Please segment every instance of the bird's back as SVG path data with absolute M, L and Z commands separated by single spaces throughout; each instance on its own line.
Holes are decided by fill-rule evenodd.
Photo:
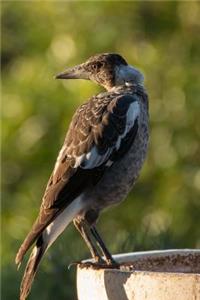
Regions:
M 94 203 L 96 198 L 96 206 L 102 209 L 113 204 L 116 204 L 122 201 L 127 195 L 131 188 L 132 188 L 138 177 L 144 161 L 146 157 L 148 145 L 149 137 L 149 123 L 148 102 L 148 98 L 146 93 L 143 87 L 139 86 L 135 87 L 123 88 L 116 89 L 116 93 L 122 95 L 126 95 L 128 94 L 135 98 L 138 103 L 140 108 L 140 112 L 137 119 L 138 123 L 138 127 L 135 133 L 134 129 L 130 134 L 133 137 L 125 141 L 123 151 L 119 154 L 117 159 L 111 167 L 107 169 L 102 178 L 100 182 L 87 193 L 86 198 L 90 201 Z

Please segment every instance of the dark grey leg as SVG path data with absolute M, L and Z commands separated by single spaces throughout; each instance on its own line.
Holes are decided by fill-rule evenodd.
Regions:
M 109 252 L 100 236 L 96 229 L 96 228 L 94 225 L 90 227 L 90 230 L 93 236 L 97 242 L 105 258 L 107 264 L 110 265 L 118 266 L 117 262 L 115 262 L 115 261 L 112 257 L 112 256 Z
M 91 253 L 92 257 L 96 263 L 105 263 L 99 254 L 92 240 L 91 239 L 87 230 L 86 225 L 82 220 L 80 221 L 75 219 L 73 222 L 75 226 L 80 233 L 87 245 Z

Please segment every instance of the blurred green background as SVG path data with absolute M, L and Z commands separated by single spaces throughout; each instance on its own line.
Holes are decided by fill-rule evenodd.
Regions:
M 68 66 L 83 62 L 91 55 L 102 52 L 119 52 L 131 63 L 143 71 L 146 78 L 145 82 L 150 98 L 151 136 L 148 158 L 143 169 L 140 179 L 124 203 L 105 212 L 100 219 L 98 227 L 112 253 L 154 249 L 181 248 L 196 248 L 200 246 L 200 85 L 200 4 L 195 2 L 101 2 L 7 1 L 2 3 L 2 79 L 3 99 L 2 112 L 3 126 L 2 135 L 3 147 L 2 156 L 3 184 L 4 188 L 2 210 L 2 299 L 17 299 L 18 292 L 24 264 L 17 273 L 14 259 L 16 252 L 36 217 L 45 186 L 62 143 L 71 118 L 78 105 L 102 89 L 91 82 L 77 81 L 55 81 L 53 76 Z M 75 229 L 71 225 L 51 248 L 43 260 L 29 299 L 51 300 L 56 299 L 76 299 L 75 282 L 75 269 L 68 271 L 67 267 L 70 262 L 90 257 L 88 251 Z

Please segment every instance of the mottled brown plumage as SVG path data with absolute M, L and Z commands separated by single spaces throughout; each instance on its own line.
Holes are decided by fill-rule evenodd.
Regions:
M 85 63 L 65 71 L 56 77 L 62 79 L 90 79 L 105 87 L 107 91 L 91 98 L 90 100 L 79 107 L 75 113 L 53 171 L 46 188 L 37 220 L 21 246 L 16 257 L 16 263 L 20 264 L 27 250 L 35 243 L 34 247 L 25 271 L 21 286 L 20 300 L 26 299 L 40 261 L 45 252 L 69 223 L 73 220 L 75 225 L 87 243 L 93 257 L 97 261 L 102 260 L 96 247 L 92 242 L 85 227 L 89 226 L 90 233 L 97 240 L 106 261 L 105 263 L 112 264 L 113 260 L 99 236 L 94 226 L 101 210 L 106 207 L 119 202 L 123 200 L 137 178 L 146 154 L 148 139 L 148 100 L 142 84 L 143 77 L 140 72 L 128 65 L 124 59 L 118 54 L 100 54 L 92 57 Z

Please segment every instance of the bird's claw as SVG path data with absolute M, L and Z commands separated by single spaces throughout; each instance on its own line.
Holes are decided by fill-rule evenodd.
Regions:
M 81 261 L 73 261 L 75 262 L 71 262 L 68 266 L 68 270 L 72 269 L 71 268 L 71 267 L 76 266 L 82 263 Z
M 118 269 L 120 268 L 120 264 L 115 261 L 114 259 L 104 260 L 103 258 L 99 257 L 95 257 L 94 260 L 94 262 L 90 261 L 77 261 L 71 262 L 68 266 L 68 270 L 72 269 L 70 268 L 77 265 L 81 268 L 85 268 L 84 267 L 88 268 L 91 267 L 95 269 L 99 269 L 102 268 L 107 269 L 105 268 L 112 269 Z
M 85 268 L 102 269 L 119 269 L 120 267 L 121 266 L 117 263 L 113 261 L 113 262 L 108 264 L 108 263 L 103 260 L 100 262 L 80 262 L 79 265 L 80 268 Z
M 108 268 L 119 269 L 120 268 L 120 264 L 116 262 L 116 261 L 112 259 L 112 260 L 107 261 L 107 264 L 106 264 Z

